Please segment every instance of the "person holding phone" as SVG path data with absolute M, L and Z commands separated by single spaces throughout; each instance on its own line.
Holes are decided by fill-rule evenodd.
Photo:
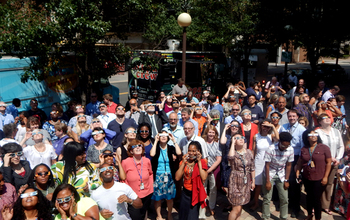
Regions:
M 206 181 L 208 174 L 206 170 L 208 169 L 207 162 L 205 159 L 202 159 L 202 151 L 201 144 L 197 141 L 192 141 L 188 147 L 188 151 L 183 157 L 180 166 L 175 175 L 175 180 L 180 181 L 183 177 L 183 189 L 181 197 L 180 207 L 179 212 L 179 219 L 186 220 L 191 220 L 199 218 L 199 210 L 200 206 L 205 209 L 206 205 L 205 199 L 208 198 L 202 182 Z
M 20 188 L 22 187 L 20 186 L 26 185 L 29 179 L 32 170 L 31 170 L 29 162 L 25 160 L 20 160 L 23 155 L 22 147 L 19 144 L 15 143 L 9 143 L 2 146 L 1 151 L 4 163 L 3 165 L 0 169 L 2 170 L 0 170 L 3 174 L 3 175 L 5 182 L 11 183 L 15 187 L 17 192 Z

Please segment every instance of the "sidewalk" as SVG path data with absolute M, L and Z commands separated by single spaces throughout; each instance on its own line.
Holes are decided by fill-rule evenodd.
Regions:
M 217 199 L 217 204 L 215 210 L 215 216 L 208 216 L 208 212 L 206 220 L 227 220 L 229 213 L 223 211 L 224 208 L 230 205 L 226 197 L 222 192 L 218 192 Z M 261 208 L 256 211 L 249 211 L 249 207 L 244 206 L 240 220 L 248 220 L 261 219 Z M 306 200 L 305 193 L 302 193 L 301 200 L 301 207 L 302 211 L 300 212 L 298 220 L 302 220 L 306 218 L 307 214 L 306 207 Z M 344 220 L 344 217 L 337 213 L 333 212 L 333 215 L 329 215 L 323 212 L 322 213 L 322 220 Z M 279 219 L 279 212 L 275 208 L 274 204 L 271 202 L 270 208 L 271 214 L 271 219 L 275 219 L 275 220 Z M 153 212 L 149 213 L 148 219 L 156 220 L 156 215 L 153 207 L 151 207 Z M 174 220 L 178 220 L 178 215 L 175 208 L 172 215 Z M 167 218 L 167 214 L 165 208 L 162 208 L 162 214 L 163 218 Z M 260 197 L 260 207 L 262 203 L 262 197 Z M 289 214 L 288 219 L 293 220 L 295 218 L 291 218 Z

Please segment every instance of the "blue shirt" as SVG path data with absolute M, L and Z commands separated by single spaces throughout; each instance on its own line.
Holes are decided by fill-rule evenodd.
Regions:
M 294 151 L 294 155 L 300 155 L 301 149 L 303 146 L 302 135 L 305 130 L 304 126 L 300 125 L 297 121 L 293 126 L 290 126 L 290 123 L 284 124 L 281 129 L 280 132 L 289 132 L 292 136 L 293 138 L 291 142 L 291 146 L 293 147 Z
M 228 115 L 230 116 L 226 117 L 224 123 L 226 124 L 230 124 L 233 120 L 237 120 L 240 124 L 241 123 L 244 121 L 242 119 L 238 114 L 235 118 L 233 115 Z
M 14 118 L 11 114 L 7 114 L 5 113 L 4 115 L 0 113 L 0 130 L 3 130 L 3 126 L 7 124 L 14 123 Z
M 86 114 L 92 116 L 94 115 L 92 114 L 96 114 L 100 115 L 100 112 L 99 108 L 98 108 L 101 103 L 100 101 L 96 101 L 95 103 L 89 102 L 91 103 L 87 104 L 86 109 Z
M 12 115 L 15 119 L 18 115 L 18 109 L 12 104 L 8 106 L 7 107 L 5 113 L 8 114 Z
M 252 107 L 248 105 L 243 106 L 242 111 L 246 109 L 250 110 L 251 112 L 251 122 L 255 121 L 256 120 L 262 121 L 265 118 L 263 113 L 261 109 L 258 105 L 256 105 L 256 104 Z
M 178 143 L 182 140 L 181 139 L 185 137 L 184 131 L 182 126 L 178 125 L 177 126 L 175 130 L 173 131 L 171 128 L 169 123 L 168 123 L 164 125 L 162 130 L 163 130 L 167 132 L 172 134 L 175 138 L 177 143 Z M 171 145 L 175 146 L 172 140 L 169 140 L 168 143 L 168 145 Z

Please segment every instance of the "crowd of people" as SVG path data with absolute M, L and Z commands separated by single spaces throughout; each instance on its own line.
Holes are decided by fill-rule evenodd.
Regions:
M 350 175 L 347 171 L 350 151 L 350 135 L 345 116 L 345 97 L 337 93 L 341 90 L 337 85 L 327 88 L 324 81 L 319 81 L 316 90 L 308 92 L 306 81 L 291 79 L 285 89 L 274 76 L 266 85 L 252 81 L 247 88 L 243 82 L 227 83 L 227 91 L 221 98 L 205 89 L 197 99 L 180 78 L 171 95 L 160 92 L 157 102 L 139 99 L 137 91 L 131 92 L 131 98 L 126 104 L 114 103 L 112 94 L 105 94 L 100 102 L 96 93 L 92 92 L 90 98 L 91 102 L 85 106 L 75 101 L 69 101 L 67 111 L 58 103 L 53 104 L 48 116 L 38 106 L 38 101 L 33 98 L 30 102 L 31 110 L 18 112 L 21 101 L 14 98 L 12 106 L 0 101 L 0 144 L 1 148 L 0 173 L 0 220 L 22 219 L 72 219 L 123 219 L 142 220 L 147 219 L 149 210 L 155 210 L 156 220 L 164 219 L 162 213 L 162 201 L 167 207 L 167 219 L 173 220 L 172 211 L 176 208 L 181 220 L 205 219 L 209 215 L 215 216 L 218 192 L 226 194 L 230 206 L 219 209 L 229 212 L 228 220 L 239 219 L 243 206 L 248 205 L 253 212 L 261 207 L 263 219 L 269 219 L 271 200 L 275 201 L 282 219 L 287 219 L 290 211 L 292 219 L 300 216 L 301 184 L 306 188 L 307 219 L 321 219 L 322 210 L 330 215 L 335 210 L 349 216 L 347 195 L 350 191 Z

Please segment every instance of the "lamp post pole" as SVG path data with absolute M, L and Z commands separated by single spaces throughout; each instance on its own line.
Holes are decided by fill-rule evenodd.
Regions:
M 191 16 L 187 13 L 181 13 L 178 17 L 177 19 L 179 26 L 183 28 L 183 40 L 182 57 L 182 78 L 184 81 L 185 83 L 186 75 L 186 36 L 186 28 L 190 25 L 192 21 Z

